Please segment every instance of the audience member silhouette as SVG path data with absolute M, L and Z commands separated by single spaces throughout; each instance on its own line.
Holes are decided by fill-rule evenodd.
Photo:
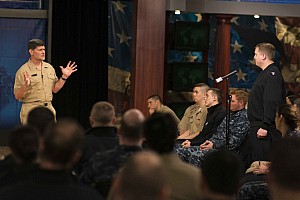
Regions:
M 238 199 L 270 199 L 270 195 L 267 183 L 267 176 L 271 162 L 269 161 L 256 161 L 251 164 L 250 168 L 248 168 L 244 177 L 243 184 L 240 188 L 238 194 Z M 299 132 L 296 128 L 298 127 L 298 122 L 296 114 L 296 109 L 294 105 L 288 104 L 283 104 L 278 107 L 276 114 L 275 122 L 278 133 L 283 137 L 298 137 L 300 136 Z
M 175 141 L 177 137 L 177 125 L 174 119 L 171 114 L 165 113 L 155 112 L 146 120 L 145 125 L 145 135 L 148 147 L 159 154 L 161 157 L 163 164 L 166 169 L 167 177 L 168 184 L 170 185 L 171 189 L 170 199 L 182 199 L 191 200 L 200 198 L 200 194 L 199 190 L 200 186 L 200 170 L 195 167 L 191 166 L 184 162 L 174 153 L 174 149 Z
M 276 113 L 275 123 L 276 125 L 276 129 L 281 132 L 282 137 L 287 137 L 291 136 L 300 137 L 300 132 L 298 128 L 298 122 L 299 122 L 297 118 L 296 107 L 292 105 L 288 104 L 283 104 L 281 105 L 280 105 Z
M 167 183 L 165 170 L 163 166 L 162 162 L 159 156 L 152 152 L 145 151 L 136 154 L 131 157 L 125 164 L 118 174 L 115 180 L 109 195 L 109 200 L 168 200 L 169 198 L 170 189 Z
M 205 158 L 202 165 L 201 188 L 201 192 L 203 199 L 208 200 L 230 200 L 235 199 L 236 194 L 239 187 L 241 177 L 242 173 L 242 164 L 240 160 L 235 153 L 231 152 L 227 150 L 222 150 L 218 151 L 215 151 L 208 154 Z
M 75 167 L 75 174 L 79 175 L 84 167 L 88 164 L 89 159 L 97 152 L 102 152 L 111 149 L 115 148 L 118 144 L 118 140 L 117 131 L 115 125 L 116 119 L 115 114 L 115 110 L 112 104 L 104 101 L 101 101 L 94 104 L 91 111 L 89 118 L 91 128 L 86 133 L 82 156 L 79 162 Z
M 78 123 L 70 119 L 61 119 L 55 124 L 50 125 L 46 128 L 44 136 L 40 139 L 39 162 L 39 169 L 31 173 L 27 180 L 22 181 L 7 188 L 2 190 L 0 193 L 0 200 L 38 199 L 49 200 L 55 199 L 58 200 L 69 199 L 80 200 L 87 199 L 94 200 L 104 199 L 96 191 L 92 189 L 75 182 L 71 174 L 70 170 L 79 159 L 84 137 L 84 130 Z
M 273 200 L 281 200 L 285 199 L 292 200 L 298 200 L 300 196 L 300 175 L 299 171 L 300 165 L 300 138 L 289 137 L 276 142 L 273 147 L 271 153 L 271 163 L 269 175 L 269 185 L 271 196 Z
M 80 176 L 80 180 L 84 183 L 92 186 L 96 188 L 103 196 L 107 196 L 111 186 L 112 181 L 115 175 L 118 171 L 123 165 L 126 160 L 133 154 L 141 150 L 143 141 L 143 131 L 144 115 L 139 110 L 135 109 L 130 109 L 124 113 L 119 130 L 119 145 L 113 149 L 102 152 L 99 152 L 92 156 L 86 168 L 84 168 Z
M 27 178 L 28 174 L 36 167 L 35 165 L 37 157 L 38 149 L 39 134 L 38 130 L 28 125 L 17 127 L 9 133 L 9 146 L 11 153 L 5 159 L 0 161 L 0 187 L 6 186 L 13 183 L 20 181 Z
M 34 108 L 30 111 L 29 112 L 27 118 L 27 124 L 36 128 L 39 130 L 41 136 L 43 135 L 46 128 L 49 123 L 51 123 L 55 122 L 55 117 L 53 113 L 49 108 L 43 106 L 39 106 Z

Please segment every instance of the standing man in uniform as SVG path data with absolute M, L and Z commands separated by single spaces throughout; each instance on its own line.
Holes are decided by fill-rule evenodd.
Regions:
M 56 115 L 56 112 L 51 102 L 53 97 L 52 92 L 57 93 L 64 85 L 67 79 L 73 72 L 77 71 L 76 66 L 74 61 L 72 64 L 70 60 L 65 68 L 60 66 L 62 72 L 62 76 L 59 78 L 57 78 L 54 68 L 48 63 L 44 62 L 45 58 L 45 45 L 43 41 L 38 39 L 33 39 L 28 42 L 28 49 L 30 56 L 29 60 L 17 71 L 15 79 L 14 90 L 14 94 L 16 99 L 23 103 L 22 104 L 20 115 L 21 123 L 26 125 L 27 117 L 29 111 L 36 107 L 40 106 L 44 106 L 48 108 Z
M 248 111 L 248 118 L 250 122 L 250 134 L 249 136 L 251 148 L 251 161 L 262 160 L 269 161 L 269 150 L 271 146 L 274 141 L 282 137 L 276 132 L 275 119 L 277 107 L 284 102 L 285 98 L 285 94 L 284 81 L 280 71 L 278 67 L 274 64 L 275 52 L 275 48 L 272 44 L 268 43 L 259 43 L 255 48 L 255 53 L 254 57 L 256 65 L 262 69 L 253 85 L 249 100 Z

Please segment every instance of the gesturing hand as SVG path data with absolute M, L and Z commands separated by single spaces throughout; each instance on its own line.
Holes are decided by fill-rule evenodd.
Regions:
M 77 71 L 77 64 L 76 66 L 74 61 L 72 64 L 70 60 L 65 68 L 62 66 L 60 66 L 62 73 L 62 75 L 65 77 L 63 78 L 68 78 L 73 72 Z
M 30 83 L 30 81 L 29 74 L 26 72 L 23 73 L 25 85 L 27 87 L 29 87 Z

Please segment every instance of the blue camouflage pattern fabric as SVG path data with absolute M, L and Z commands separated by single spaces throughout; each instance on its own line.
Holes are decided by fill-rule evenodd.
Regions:
M 90 185 L 100 192 L 103 196 L 107 196 L 114 176 L 127 160 L 130 156 L 137 152 L 142 150 L 142 148 L 137 146 L 132 146 L 120 145 L 113 149 L 96 153 L 89 161 L 88 166 L 84 168 L 79 178 L 81 182 Z
M 225 117 L 219 126 L 218 126 L 217 130 L 209 140 L 213 142 L 213 149 L 207 150 L 200 150 L 200 146 L 193 146 L 189 148 L 176 148 L 175 151 L 180 158 L 185 161 L 196 166 L 201 167 L 201 163 L 207 153 L 226 147 L 226 119 Z M 248 133 L 249 133 L 250 125 L 248 118 L 246 109 L 230 113 L 229 134 L 229 150 L 233 151 L 237 151 L 243 141 Z
M 296 129 L 297 130 L 289 130 L 286 135 L 288 136 L 286 137 L 300 137 L 300 130 Z
M 271 199 L 270 194 L 268 187 L 268 185 L 266 181 L 252 181 L 254 182 L 249 182 L 242 185 L 237 194 L 237 200 L 267 200 Z

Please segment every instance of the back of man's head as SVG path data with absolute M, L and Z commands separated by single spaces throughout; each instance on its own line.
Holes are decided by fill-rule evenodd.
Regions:
M 177 137 L 177 126 L 175 121 L 172 115 L 168 113 L 155 112 L 146 120 L 145 125 L 145 135 L 147 143 L 151 149 L 152 149 L 160 154 L 167 153 L 169 153 L 173 151 L 175 141 Z
M 140 110 L 136 109 L 131 109 L 127 111 L 126 111 L 122 117 L 121 124 L 120 122 L 119 134 L 121 138 L 126 139 L 132 141 L 138 141 L 142 139 L 143 137 L 143 127 L 145 118 L 143 114 Z
M 81 125 L 80 125 L 75 121 L 71 119 L 60 119 L 57 123 L 53 124 L 49 124 L 49 125 L 46 129 L 44 134 L 42 146 L 40 154 L 41 156 L 41 160 L 45 160 L 61 166 L 69 167 L 70 162 L 72 162 L 75 156 L 81 153 L 81 149 L 83 144 L 84 136 L 84 130 Z
M 55 121 L 55 117 L 52 111 L 46 107 L 40 106 L 33 109 L 28 113 L 27 124 L 36 128 L 40 131 L 40 135 L 43 136 L 45 129 L 49 123 L 54 123 Z
M 35 162 L 37 157 L 39 141 L 39 134 L 38 130 L 33 127 L 26 125 L 18 127 L 17 127 L 10 132 L 9 137 L 9 146 L 12 152 L 13 157 L 16 162 L 20 164 L 31 163 Z
M 108 102 L 104 101 L 101 101 L 94 104 L 91 110 L 90 117 L 90 123 L 92 127 L 99 126 L 111 126 L 113 123 L 115 119 L 115 110 L 113 105 Z
M 216 88 L 210 88 L 206 91 L 211 91 L 212 96 L 215 96 L 217 99 L 217 103 L 222 103 L 222 91 L 220 89 Z
M 270 178 L 270 187 L 272 191 L 276 193 L 273 199 L 278 199 L 278 192 L 280 192 L 280 195 L 287 195 L 292 193 L 296 193 L 300 195 L 300 170 L 299 172 L 300 166 L 300 138 L 296 138 L 285 138 L 276 142 L 272 149 L 271 157 Z M 295 199 L 299 199 L 299 196 L 298 197 Z M 289 199 L 288 197 L 284 199 Z
M 128 200 L 138 200 L 142 199 L 146 200 L 157 200 L 168 199 L 169 190 L 167 184 L 166 175 L 165 170 L 161 161 L 160 157 L 154 153 L 145 151 L 146 152 L 141 152 L 134 155 L 129 159 L 121 170 L 117 177 L 116 181 L 113 187 L 114 193 L 113 195 L 118 196 L 119 199 Z
M 204 159 L 202 166 L 202 177 L 204 181 L 202 183 L 207 186 L 211 194 L 223 195 L 227 196 L 234 195 L 237 193 L 242 173 L 242 166 L 241 162 L 235 154 L 229 151 L 225 150 L 219 150 L 221 151 L 210 152 Z
M 248 102 L 249 93 L 244 89 L 237 88 L 235 89 L 231 89 L 230 91 L 230 95 L 235 95 L 237 100 L 240 101 L 242 101 L 245 107 Z

